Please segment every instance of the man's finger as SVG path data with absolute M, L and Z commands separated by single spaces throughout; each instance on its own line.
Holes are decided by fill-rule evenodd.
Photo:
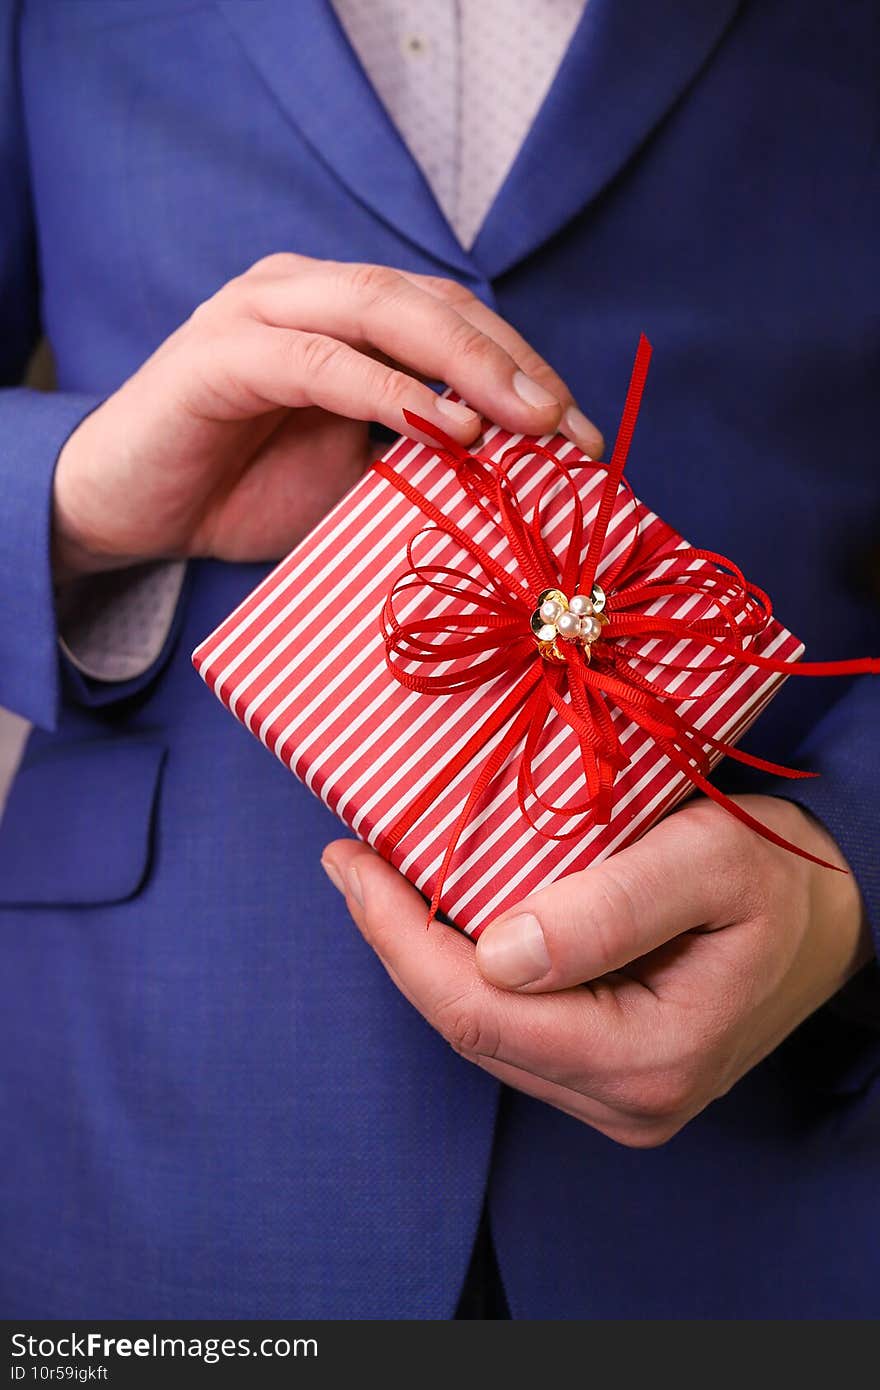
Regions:
M 429 293 L 393 269 L 374 265 L 316 263 L 313 271 L 271 282 L 260 280 L 246 285 L 242 304 L 251 317 L 274 326 L 333 338 L 356 348 L 374 348 L 423 377 L 448 383 L 476 410 L 512 431 L 541 435 L 555 432 L 572 397 L 565 387 L 560 396 L 526 373 L 490 329 L 467 318 L 447 301 Z
M 203 341 L 198 365 L 206 382 L 219 381 L 227 383 L 224 394 L 212 386 L 207 390 L 204 411 L 216 415 L 219 407 L 229 419 L 247 418 L 275 405 L 296 408 L 315 406 L 345 418 L 379 422 L 396 431 L 405 426 L 404 409 L 421 415 L 464 443 L 471 442 L 481 429 L 480 416 L 465 406 L 441 397 L 408 373 L 394 369 L 333 337 L 244 321 L 234 331 L 216 335 Z M 407 431 L 413 437 L 432 442 L 412 429 Z
M 529 896 L 514 909 L 485 928 L 476 950 L 477 965 L 485 978 L 499 987 L 535 992 L 565 989 L 620 969 L 686 931 L 715 924 L 727 901 L 723 838 L 715 834 L 712 818 L 686 810 L 660 823 L 640 841 L 603 862 Z
M 287 251 L 266 256 L 213 297 L 202 309 L 236 304 L 270 324 L 338 337 L 355 347 L 376 349 L 427 379 L 442 379 L 494 422 L 518 432 L 537 434 L 558 430 L 591 458 L 600 458 L 605 447 L 599 429 L 581 412 L 564 380 L 517 330 L 458 281 L 377 265 L 324 261 Z M 516 384 L 511 374 L 512 365 L 518 368 Z M 477 336 L 463 331 L 467 326 L 477 330 Z
M 431 294 L 454 306 L 458 313 L 497 341 L 526 374 L 550 392 L 566 406 L 558 430 L 592 458 L 601 458 L 605 447 L 602 434 L 591 420 L 586 417 L 572 399 L 570 389 L 554 370 L 513 326 L 490 308 L 465 287 L 450 279 L 420 275 L 413 272 L 401 271 L 402 275 Z
M 630 1012 L 619 1009 L 609 998 L 578 989 L 549 998 L 530 998 L 495 989 L 477 971 L 472 943 L 458 933 L 438 924 L 426 931 L 424 899 L 395 870 L 358 841 L 336 841 L 326 849 L 322 863 L 335 884 L 345 892 L 353 918 L 403 993 L 456 1050 L 473 1060 L 491 1060 L 509 1064 L 552 1083 L 602 1098 L 603 1083 L 610 1086 L 632 1064 L 639 1048 Z

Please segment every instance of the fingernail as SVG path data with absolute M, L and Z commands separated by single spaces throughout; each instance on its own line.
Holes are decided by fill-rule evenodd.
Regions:
M 335 888 L 341 893 L 345 893 L 345 884 L 341 875 L 336 865 L 332 860 L 322 857 L 320 862 L 323 869 L 329 879 Z
M 591 458 L 599 458 L 604 450 L 604 441 L 602 435 L 587 417 L 575 406 L 569 406 L 563 416 L 560 427 L 561 432 L 574 442 Z
M 333 860 L 322 858 L 321 864 L 327 876 L 339 892 L 352 898 L 358 906 L 363 907 L 363 895 L 360 880 L 355 867 L 349 868 L 347 875 L 343 876 L 338 866 Z
M 556 397 L 538 383 L 521 371 L 517 371 L 513 378 L 513 386 L 517 395 L 530 406 L 545 409 L 550 406 L 556 406 L 560 404 Z
M 477 963 L 484 976 L 492 982 L 507 988 L 518 988 L 541 979 L 552 967 L 540 922 L 532 913 L 524 913 L 494 922 L 479 937 L 476 949 Z
M 452 401 L 445 397 L 437 397 L 435 403 L 436 410 L 461 426 L 471 428 L 480 421 L 477 412 L 460 403 Z

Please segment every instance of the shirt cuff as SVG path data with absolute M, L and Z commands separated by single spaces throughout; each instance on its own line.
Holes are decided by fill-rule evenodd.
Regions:
M 85 676 L 104 683 L 129 682 L 143 674 L 157 661 L 169 637 L 185 576 L 185 561 L 161 561 L 83 577 L 61 586 L 56 594 L 59 647 L 72 665 Z

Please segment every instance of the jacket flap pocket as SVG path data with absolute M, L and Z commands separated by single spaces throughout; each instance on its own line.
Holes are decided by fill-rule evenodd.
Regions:
M 50 739 L 29 749 L 14 781 L 0 825 L 0 905 L 83 905 L 123 901 L 138 891 L 148 871 L 153 813 L 166 748 L 147 739 L 107 739 L 65 743 Z

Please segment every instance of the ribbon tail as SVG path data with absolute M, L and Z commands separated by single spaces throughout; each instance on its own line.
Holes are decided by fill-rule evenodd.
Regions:
M 445 882 L 456 850 L 477 805 L 506 762 L 513 750 L 525 735 L 533 716 L 531 697 L 521 710 L 502 740 L 486 760 L 472 785 L 468 795 L 448 839 L 430 903 L 426 926 L 430 927 L 439 912 Z
M 769 842 L 821 867 L 844 873 L 848 870 L 811 853 L 780 835 L 748 812 L 710 782 L 697 768 L 693 767 L 674 745 L 664 742 L 663 750 L 673 763 L 682 770 L 696 787 L 728 813 Z
M 697 729 L 693 729 L 696 737 L 731 759 L 760 771 L 791 780 L 799 780 L 816 778 L 820 775 L 816 772 L 788 767 L 746 752 L 729 743 L 716 739 Z
M 429 437 L 445 452 L 461 462 L 469 462 L 472 456 L 466 448 L 439 427 L 417 413 L 403 408 L 403 415 L 408 424 Z
M 490 739 L 508 720 L 541 678 L 541 669 L 537 663 L 533 663 L 499 706 L 465 743 L 451 761 L 443 766 L 435 777 L 381 838 L 375 848 L 387 859 L 406 834 L 458 775 L 485 746 Z
M 837 677 L 851 675 L 880 675 L 880 657 L 869 657 L 835 661 L 813 662 L 778 663 L 775 667 L 770 664 L 772 659 L 749 656 L 749 663 L 771 670 L 783 670 L 787 674 L 815 677 Z
M 639 341 L 619 427 L 602 492 L 599 509 L 591 531 L 590 541 L 582 572 L 580 588 L 588 594 L 596 575 L 603 551 L 608 527 L 633 436 L 652 354 L 651 344 L 643 333 Z

